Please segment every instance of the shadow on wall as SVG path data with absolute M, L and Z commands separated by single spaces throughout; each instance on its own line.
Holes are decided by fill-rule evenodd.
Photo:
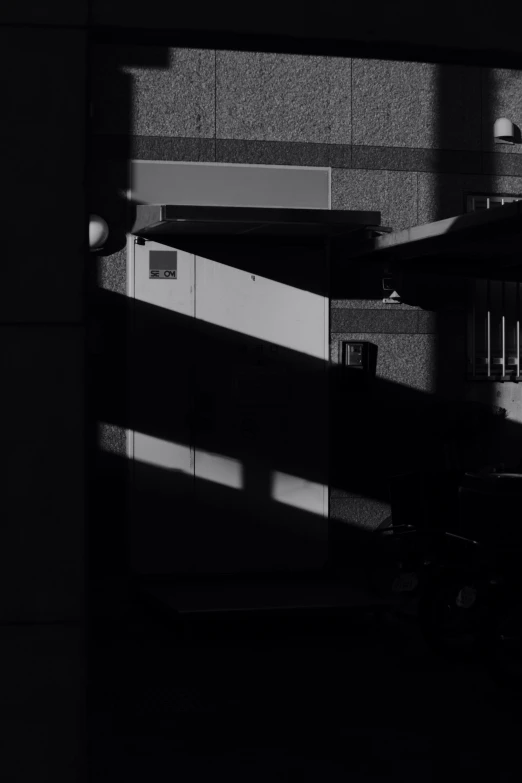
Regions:
M 488 406 L 443 398 L 384 380 L 356 374 L 352 370 L 265 342 L 212 324 L 137 301 L 133 302 L 138 329 L 131 364 L 125 361 L 127 298 L 99 289 L 95 315 L 106 324 L 113 323 L 111 343 L 99 347 L 93 362 L 97 379 L 94 403 L 98 421 L 143 433 L 168 443 L 186 445 L 235 461 L 240 466 L 241 484 L 232 488 L 197 479 L 194 487 L 188 477 L 152 464 L 140 470 L 140 489 L 132 510 L 142 515 L 142 552 L 156 568 L 195 572 L 218 559 L 226 573 L 241 550 L 245 565 L 263 561 L 263 550 L 280 540 L 281 567 L 291 552 L 313 550 L 314 542 L 323 538 L 325 519 L 275 501 L 272 491 L 274 473 L 288 475 L 319 484 L 329 484 L 338 496 L 357 496 L 389 503 L 390 478 L 394 475 L 422 470 L 435 474 L 446 469 L 449 448 L 458 470 L 474 469 L 492 461 L 507 460 L 504 445 L 506 436 L 513 440 L 512 460 L 520 456 L 521 430 Z M 129 520 L 124 505 L 128 466 L 124 458 L 101 452 L 97 455 L 100 477 L 93 535 L 100 543 L 94 550 L 112 570 L 127 550 Z M 335 518 L 331 520 L 330 562 L 359 563 L 365 546 L 365 532 Z M 326 432 L 321 420 L 314 421 L 313 410 L 325 406 L 325 372 L 329 383 L 330 429 Z M 249 387 L 237 382 L 244 371 L 257 401 L 254 413 L 248 398 Z M 270 371 L 263 376 L 255 374 L 258 366 Z M 191 561 L 199 546 L 201 561 Z M 269 518 L 271 530 L 261 529 Z M 433 497 L 433 513 L 440 512 Z
M 263 456 L 276 468 L 321 483 L 329 477 L 303 454 L 313 432 L 318 439 L 323 437 L 322 428 L 314 428 L 310 414 L 324 396 L 323 387 L 326 371 L 329 377 L 332 431 L 329 438 L 339 438 L 339 450 L 346 468 L 337 469 L 333 460 L 330 475 L 333 486 L 346 491 L 382 499 L 388 494 L 385 486 L 379 487 L 378 477 L 409 470 L 422 454 L 432 467 L 440 466 L 445 443 L 454 438 L 480 435 L 481 422 L 487 423 L 489 410 L 477 403 L 448 399 L 380 378 L 373 378 L 338 364 L 327 365 L 319 359 L 194 318 L 134 300 L 134 316 L 139 327 L 129 368 L 125 361 L 126 297 L 99 289 L 95 316 L 105 323 L 120 324 L 119 342 L 107 346 L 96 356 L 101 377 L 112 377 L 111 368 L 121 355 L 121 368 L 129 372 L 128 382 L 134 386 L 134 402 L 126 405 L 129 396 L 109 383 L 100 386 L 96 400 L 99 420 L 178 443 L 188 443 L 189 431 L 194 445 L 242 460 L 253 454 Z M 250 389 L 260 404 L 260 415 L 266 414 L 266 420 L 258 420 L 255 427 L 259 436 L 251 447 L 240 436 L 240 414 L 249 412 L 249 386 L 239 382 L 246 367 L 246 383 L 256 379 L 256 389 Z M 281 443 L 274 444 L 266 428 L 272 426 L 269 419 L 276 421 L 275 430 L 281 433 Z M 357 456 L 350 447 L 351 434 L 360 434 L 364 434 L 357 446 Z M 401 433 L 400 441 L 386 440 L 386 445 L 376 448 L 394 430 Z M 169 415 L 159 401 L 173 401 L 173 413 Z M 178 411 L 194 413 L 190 431 L 187 416 L 177 416 Z M 353 415 L 343 416 L 343 411 L 358 411 L 356 427 Z M 471 446 L 471 455 L 476 454 L 479 440 Z M 372 465 L 372 479 L 364 478 Z M 263 374 L 255 375 L 256 368 L 263 369 Z M 221 422 L 221 413 L 230 414 Z
M 438 75 L 437 131 L 442 163 L 442 147 L 452 147 L 452 134 L 456 132 L 467 139 L 469 150 L 480 150 L 481 160 L 480 177 L 475 178 L 476 184 L 464 184 L 465 176 L 443 175 L 437 178 L 435 192 L 434 219 L 439 220 L 467 212 L 467 196 L 474 192 L 490 195 L 496 188 L 495 180 L 498 148 L 494 146 L 493 135 L 497 101 L 494 69 L 487 67 L 478 68 L 480 83 L 480 114 L 478 121 L 480 128 L 476 127 L 477 117 L 464 117 L 455 100 L 455 81 L 450 68 L 439 66 Z M 478 398 L 486 406 L 495 406 L 498 384 L 465 381 L 459 393 L 463 399 Z M 506 279 L 520 279 L 522 267 L 494 270 L 490 264 L 476 264 L 474 278 L 500 278 L 506 274 Z M 439 351 L 437 371 L 440 376 L 444 375 L 447 356 Z M 449 266 L 458 267 L 460 260 L 457 252 L 454 258 L 447 261 Z M 450 231 L 459 230 L 462 220 L 456 220 Z M 506 430 L 506 451 L 510 450 L 510 437 Z M 490 230 L 485 226 L 481 231 L 485 238 Z M 475 230 L 474 242 L 481 242 Z
M 89 141 L 89 166 L 90 176 L 88 186 L 89 211 L 104 217 L 110 227 L 108 242 L 103 249 L 103 255 L 115 254 L 126 247 L 126 231 L 132 217 L 127 199 L 127 192 L 130 186 L 128 165 L 130 160 L 139 156 L 135 145 L 136 107 L 133 97 L 134 87 L 132 74 L 127 69 L 138 68 L 152 71 L 169 68 L 169 50 L 166 46 L 116 45 L 96 43 L 96 33 L 94 31 L 89 56 L 89 80 L 91 115 Z
M 94 344 L 90 365 L 90 440 L 93 471 L 90 531 L 93 574 L 125 578 L 128 569 L 127 460 L 99 450 L 98 422 L 134 430 L 175 444 L 189 444 L 240 462 L 243 479 L 242 488 L 216 487 L 197 479 L 198 509 L 186 502 L 187 478 L 153 465 L 144 470 L 140 503 L 150 529 L 159 524 L 163 536 L 171 534 L 174 521 L 176 538 L 163 548 L 177 547 L 176 560 L 181 562 L 183 539 L 194 547 L 206 537 L 208 554 L 219 546 L 226 569 L 226 549 L 240 543 L 245 552 L 263 539 L 244 527 L 244 510 L 263 506 L 280 519 L 278 504 L 270 497 L 272 473 L 278 471 L 320 484 L 327 483 L 339 494 L 389 502 L 389 476 L 422 468 L 436 472 L 447 467 L 447 443 L 458 453 L 458 466 L 467 470 L 505 457 L 499 425 L 509 432 L 516 454 L 520 441 L 519 427 L 497 417 L 489 406 L 453 401 L 439 389 L 448 357 L 438 342 L 437 375 L 440 381 L 433 395 L 381 379 L 362 379 L 340 365 L 331 365 L 282 348 L 272 355 L 268 343 L 136 301 L 134 313 L 141 326 L 131 365 L 126 354 L 128 303 L 125 297 L 99 288 L 94 264 L 89 283 L 90 316 L 108 342 Z M 113 80 L 106 97 L 110 102 L 117 93 L 119 105 L 111 105 L 102 133 L 92 137 L 90 211 L 102 213 L 112 228 L 104 256 L 123 252 L 136 205 L 127 201 L 129 159 L 137 156 L 132 136 L 131 76 L 121 72 L 121 66 L 167 67 L 168 49 L 133 47 L 124 61 L 118 49 L 118 61 L 92 80 L 101 106 L 106 84 Z M 219 260 L 297 287 L 323 293 L 323 276 L 302 265 L 302 247 L 291 264 L 289 248 L 284 246 L 285 267 L 275 253 L 268 265 L 264 251 L 258 259 L 221 247 Z M 268 356 L 274 371 L 266 395 L 275 400 L 285 388 L 292 405 L 268 407 L 254 418 L 245 408 L 243 395 L 234 384 L 245 356 Z M 345 269 L 332 281 L 338 298 L 382 298 L 380 265 L 368 269 Z M 331 520 L 331 558 L 357 562 L 368 535 L 343 521 Z M 287 527 L 281 539 L 282 553 L 313 539 L 315 529 L 325 521 L 291 508 L 285 518 Z M 330 431 L 313 426 L 313 413 L 322 397 L 325 371 L 329 379 Z M 168 562 L 149 536 L 149 556 Z M 445 114 L 442 84 L 440 122 L 452 122 Z M 326 438 L 329 455 L 329 470 L 321 456 Z M 208 395 L 208 379 L 213 379 L 216 395 Z M 216 518 L 227 523 L 227 532 L 215 525 Z M 179 499 L 174 511 L 171 501 L 173 491 Z M 203 565 L 187 562 L 188 571 Z M 202 243 L 202 255 L 209 256 L 209 249 Z M 155 508 L 155 521 L 151 522 L 150 508 Z M 173 360 L 165 361 L 166 349 Z M 204 364 L 195 359 L 204 356 Z

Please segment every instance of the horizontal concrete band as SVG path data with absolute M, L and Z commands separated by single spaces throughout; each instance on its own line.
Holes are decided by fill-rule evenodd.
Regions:
M 435 334 L 438 330 L 436 313 L 429 311 L 423 311 L 403 310 L 397 311 L 373 309 L 369 310 L 355 309 L 342 309 L 332 308 L 330 312 L 330 331 L 332 340 L 341 339 L 341 335 L 371 333 L 380 334 Z
M 400 147 L 388 147 L 330 144 L 179 137 L 104 135 L 92 136 L 92 150 L 95 157 L 111 159 L 175 160 L 240 163 L 267 165 L 324 166 L 370 170 L 421 171 L 429 172 L 472 174 L 489 174 L 522 176 L 522 155 L 464 150 L 446 150 Z

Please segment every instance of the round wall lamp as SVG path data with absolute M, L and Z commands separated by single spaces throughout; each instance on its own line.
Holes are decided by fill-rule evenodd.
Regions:
M 89 245 L 91 252 L 102 248 L 107 240 L 109 233 L 108 223 L 101 217 L 95 214 L 90 214 L 89 219 Z
M 515 144 L 515 131 L 513 123 L 508 118 L 498 118 L 494 124 L 494 142 L 496 143 Z

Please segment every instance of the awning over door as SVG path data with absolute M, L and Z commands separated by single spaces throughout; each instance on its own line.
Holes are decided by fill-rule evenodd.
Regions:
M 386 234 L 365 240 L 350 251 L 347 260 L 388 263 L 417 272 L 426 271 L 435 273 L 465 275 L 517 280 L 522 278 L 522 202 L 516 202 L 495 208 L 462 215 Z
M 137 238 L 152 241 L 236 267 L 298 288 L 302 288 L 324 296 L 330 296 L 329 264 L 318 263 L 318 253 L 331 259 L 345 258 L 349 249 L 370 238 L 393 229 L 380 226 L 381 214 L 377 211 L 355 211 L 345 210 L 257 207 L 142 204 L 134 206 L 135 214 L 132 231 Z
M 136 205 L 136 214 L 132 230 L 134 235 L 159 241 L 166 237 L 186 240 L 192 237 L 200 240 L 213 238 L 246 240 L 263 238 L 296 240 L 314 237 L 321 239 L 330 238 L 336 242 L 354 238 L 365 239 L 392 230 L 380 226 L 381 212 L 316 209 L 294 209 L 175 205 Z

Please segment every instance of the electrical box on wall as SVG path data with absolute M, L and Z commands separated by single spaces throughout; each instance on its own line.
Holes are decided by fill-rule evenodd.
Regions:
M 365 342 L 361 342 L 343 341 L 341 344 L 341 363 L 345 366 L 364 372 L 369 370 L 370 364 L 370 357 L 369 344 Z

